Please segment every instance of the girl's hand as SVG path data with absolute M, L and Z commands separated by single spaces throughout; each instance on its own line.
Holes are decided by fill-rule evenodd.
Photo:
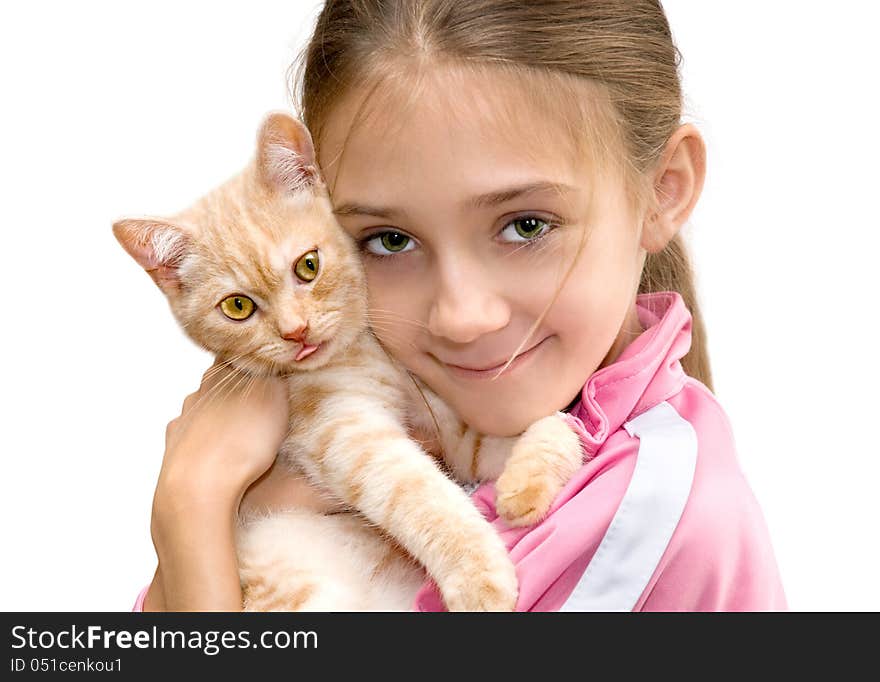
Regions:
M 156 493 L 168 491 L 177 495 L 237 503 L 244 491 L 271 466 L 288 431 L 288 404 L 286 383 L 281 377 L 255 377 L 216 362 L 204 374 L 199 389 L 184 399 L 181 415 L 169 423 L 166 430 L 166 448 Z

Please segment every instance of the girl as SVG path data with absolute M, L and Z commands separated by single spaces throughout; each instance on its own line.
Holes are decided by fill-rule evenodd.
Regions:
M 701 194 L 705 173 L 705 144 L 694 126 L 682 123 L 678 55 L 662 8 L 656 0 L 552 0 L 524 3 L 495 0 L 331 0 L 326 2 L 297 74 L 302 118 L 312 133 L 337 216 L 364 254 L 375 333 L 395 359 L 430 386 L 472 427 L 493 435 L 516 435 L 540 417 L 562 409 L 584 445 L 586 460 L 538 526 L 512 528 L 496 517 L 492 482 L 482 485 L 472 499 L 500 533 L 518 570 L 520 610 L 762 610 L 786 608 L 784 594 L 762 514 L 738 465 L 728 419 L 713 396 L 706 341 L 685 249 L 679 233 Z M 181 417 L 168 425 L 165 457 L 154 500 L 152 533 L 160 563 L 153 581 L 138 599 L 135 609 L 240 609 L 241 598 L 232 544 L 237 510 L 323 503 L 301 482 L 270 467 L 286 428 L 283 386 L 264 379 L 262 393 L 228 394 L 197 413 L 189 408 L 220 379 L 216 373 L 184 402 Z M 416 598 L 417 610 L 443 608 L 431 583 Z M 227 447 L 232 432 L 247 451 Z

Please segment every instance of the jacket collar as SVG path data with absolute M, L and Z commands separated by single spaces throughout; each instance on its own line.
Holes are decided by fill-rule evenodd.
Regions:
M 680 391 L 687 378 L 679 361 L 690 349 L 692 318 L 680 294 L 672 291 L 637 295 L 636 302 L 638 318 L 644 331 L 630 343 L 613 363 L 593 373 L 583 388 L 580 399 L 568 412 L 582 421 L 585 430 L 580 435 L 588 456 L 595 455 L 608 436 L 616 431 L 627 421 Z

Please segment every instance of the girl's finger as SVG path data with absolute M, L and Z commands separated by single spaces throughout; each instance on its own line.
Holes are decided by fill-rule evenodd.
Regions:
M 177 423 L 177 418 L 170 420 L 166 427 L 165 435 L 167 440 L 170 435 L 176 427 Z
M 199 390 L 190 394 L 184 399 L 181 413 L 188 411 L 191 407 L 198 399 L 199 395 Z

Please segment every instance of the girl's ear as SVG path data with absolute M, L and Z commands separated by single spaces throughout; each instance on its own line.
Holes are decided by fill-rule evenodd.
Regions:
M 122 246 L 144 269 L 167 296 L 172 297 L 178 293 L 180 288 L 179 268 L 183 259 L 190 251 L 192 243 L 190 238 L 181 228 L 161 219 L 124 219 L 113 224 L 113 233 Z
M 257 169 L 260 180 L 265 187 L 273 192 L 290 193 L 309 188 L 320 182 L 311 135 L 305 126 L 299 121 L 286 114 L 274 113 L 268 116 L 261 127 L 258 138 Z
M 691 214 L 701 194 L 706 174 L 706 151 L 703 139 L 696 127 L 690 123 L 680 126 L 673 134 L 668 141 L 654 179 L 654 185 L 656 209 L 643 227 L 642 236 L 642 247 L 649 253 L 658 253 L 673 239 Z

